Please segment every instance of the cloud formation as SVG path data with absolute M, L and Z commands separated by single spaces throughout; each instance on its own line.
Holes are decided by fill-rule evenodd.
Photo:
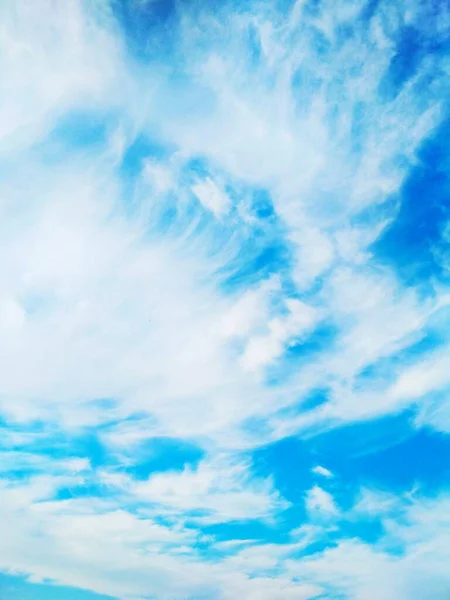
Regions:
M 99 1 L 4 0 L 0 8 L 0 252 L 0 520 L 0 570 L 49 589 L 57 598 L 60 585 L 127 600 L 202 599 L 348 599 L 406 600 L 425 593 L 437 600 L 448 596 L 449 526 L 448 520 L 449 346 L 447 121 L 450 14 L 444 3 L 320 1 L 225 3 L 213 10 L 198 3 Z

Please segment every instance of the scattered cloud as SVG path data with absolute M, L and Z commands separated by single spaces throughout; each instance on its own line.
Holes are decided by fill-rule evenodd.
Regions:
M 128 600 L 249 598 L 262 600 L 324 598 L 407 600 L 413 596 L 448 597 L 449 523 L 446 451 L 436 458 L 436 471 L 430 474 L 417 458 L 415 489 L 400 489 L 402 463 L 393 459 L 390 468 L 399 486 L 378 484 L 376 468 L 365 471 L 335 446 L 329 452 L 312 449 L 311 440 L 332 440 L 334 432 L 366 438 L 351 427 L 386 418 L 384 442 L 395 455 L 400 433 L 427 454 L 423 430 L 444 448 L 449 430 L 448 223 L 446 166 L 449 12 L 445 4 L 299 0 L 281 6 L 254 1 L 242 8 L 228 1 L 213 10 L 197 3 L 4 1 L 0 8 L 0 254 L 0 521 L 0 571 L 27 576 L 30 582 L 48 582 Z M 299 442 L 299 456 L 283 450 L 286 439 Z M 382 461 L 384 448 L 366 449 Z
M 326 478 L 330 478 L 333 477 L 333 473 L 328 469 L 320 465 L 318 465 L 312 469 L 312 472 L 316 474 Z

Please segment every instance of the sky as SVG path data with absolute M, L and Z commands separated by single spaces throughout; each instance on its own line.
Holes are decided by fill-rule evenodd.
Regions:
M 450 297 L 450 6 L 435 0 L 31 0 L 1 0 L 0 11 L 0 600 L 448 600 L 450 595 Z

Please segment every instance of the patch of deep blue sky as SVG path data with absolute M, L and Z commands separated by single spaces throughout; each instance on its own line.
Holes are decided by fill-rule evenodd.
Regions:
M 361 486 L 405 493 L 417 484 L 426 494 L 433 494 L 447 486 L 450 476 L 450 438 L 429 429 L 415 427 L 414 408 L 397 415 L 339 428 L 305 440 L 288 438 L 254 450 L 249 456 L 254 476 L 272 477 L 276 486 L 292 506 L 281 513 L 273 526 L 253 521 L 216 525 L 203 528 L 220 539 L 250 539 L 283 540 L 292 528 L 300 526 L 308 520 L 304 505 L 305 494 L 319 479 L 310 470 L 319 463 L 336 475 L 328 480 L 320 479 L 320 486 L 329 490 L 342 508 L 349 508 Z M 420 148 L 417 159 L 396 198 L 387 199 L 396 218 L 372 248 L 376 261 L 388 265 L 406 285 L 428 286 L 430 282 L 448 277 L 437 257 L 442 248 L 442 230 L 449 217 L 450 180 L 449 121 L 445 121 Z M 126 472 L 137 479 L 143 479 L 155 472 L 195 467 L 205 452 L 194 443 L 173 439 L 151 439 L 142 443 L 131 462 L 125 465 L 109 449 L 102 436 L 113 424 L 100 429 L 86 429 L 68 439 L 59 432 L 33 426 L 28 432 L 37 435 L 27 444 L 4 447 L 4 451 L 28 451 L 55 458 L 87 456 L 93 467 Z M 224 278 L 227 285 L 240 287 L 262 279 L 272 272 L 289 271 L 289 249 L 279 240 L 279 226 L 267 190 L 243 190 L 244 183 L 229 180 L 229 195 L 246 193 L 252 198 L 251 207 L 259 224 L 248 236 L 246 258 Z M 116 10 L 128 42 L 130 53 L 143 60 L 157 49 L 162 60 L 172 52 L 173 23 L 176 19 L 175 2 L 156 1 L 138 10 L 133 2 L 115 2 Z M 380 86 L 380 97 L 389 103 L 418 69 L 425 56 L 447 52 L 444 40 L 431 41 L 412 28 L 405 28 L 390 67 Z M 65 116 L 50 135 L 47 148 L 50 157 L 54 148 L 83 153 L 105 142 L 117 118 L 116 114 L 78 113 Z M 125 154 L 120 172 L 124 185 L 124 197 L 133 194 L 143 161 L 151 157 L 159 159 L 169 158 L 174 149 L 149 134 L 133 141 Z M 367 368 L 359 377 L 384 377 L 394 366 L 425 354 L 441 344 L 447 315 L 436 316 L 437 322 L 424 337 L 394 357 L 383 359 Z M 290 349 L 288 361 L 299 361 L 333 343 L 335 332 L 331 324 Z M 356 536 L 371 542 L 381 535 L 381 523 L 374 518 L 356 523 L 343 520 L 336 536 Z M 199 157 L 183 166 L 182 180 L 188 184 L 192 177 L 213 173 L 217 166 L 208 164 L 206 157 Z M 97 496 L 106 493 L 94 480 L 60 492 L 60 498 L 79 496 Z M 363 152 L 364 132 L 361 128 L 363 105 L 354 110 L 353 155 Z M 311 410 L 328 401 L 327 388 L 316 391 L 298 405 L 298 410 Z M 173 198 L 161 215 L 160 230 L 167 232 L 177 214 Z M 254 31 L 249 31 L 250 60 L 256 67 L 261 57 Z M 23 599 L 45 597 L 45 586 L 32 592 L 25 586 L 19 590 Z M 11 477 L 27 477 L 40 471 L 29 465 L 26 470 L 10 470 Z M 83 593 L 63 590 L 62 597 L 84 600 Z M 309 75 L 297 73 L 294 85 L 304 85 Z M 17 584 L 3 576 L 2 585 L 6 592 Z M 369 2 L 365 18 L 370 19 L 377 2 Z M 309 11 L 319 10 L 320 2 L 310 2 Z M 332 537 L 321 544 L 335 543 Z M 205 213 L 202 219 L 213 219 Z

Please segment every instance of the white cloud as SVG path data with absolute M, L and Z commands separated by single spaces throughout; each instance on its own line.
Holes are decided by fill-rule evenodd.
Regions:
M 311 518 L 326 516 L 336 516 L 339 514 L 339 510 L 331 494 L 320 487 L 316 485 L 308 491 L 306 498 L 306 506 Z
M 186 468 L 180 473 L 167 472 L 153 475 L 145 482 L 132 484 L 131 493 L 151 503 L 156 503 L 171 509 L 186 511 L 206 511 L 206 515 L 199 520 L 205 522 L 218 522 L 247 519 L 270 519 L 275 512 L 290 505 L 272 488 L 271 481 L 250 479 L 246 465 L 229 463 L 220 461 L 203 462 L 195 469 Z
M 328 469 L 320 465 L 318 465 L 312 469 L 312 472 L 316 474 L 324 477 L 329 478 L 333 477 L 333 473 Z
M 427 8 L 381 2 L 367 27 L 355 22 L 359 3 L 327 2 L 314 16 L 300 0 L 286 19 L 269 7 L 227 15 L 224 38 L 224 7 L 211 16 L 184 14 L 177 34 L 176 64 L 161 67 L 158 55 L 141 64 L 126 52 L 124 37 L 107 2 L 7 0 L 0 5 L 0 155 L 4 161 L 0 193 L 0 323 L 0 410 L 18 429 L 2 436 L 0 503 L 0 568 L 131 600 L 153 595 L 159 599 L 190 598 L 307 599 L 331 587 L 354 599 L 407 600 L 430 586 L 436 600 L 448 592 L 448 500 L 406 502 L 365 489 L 350 515 L 341 510 L 330 493 L 316 485 L 304 497 L 312 527 L 291 532 L 296 544 L 243 543 L 235 552 L 204 538 L 200 527 L 235 520 L 262 520 L 275 528 L 278 514 L 289 506 L 270 479 L 257 479 L 238 453 L 300 431 L 392 413 L 416 402 L 422 407 L 416 422 L 449 431 L 445 402 L 426 398 L 448 388 L 447 347 L 405 365 L 393 358 L 423 336 L 443 299 L 427 299 L 376 262 L 372 246 L 398 211 L 384 202 L 401 188 L 420 145 L 440 120 L 440 89 L 429 60 L 391 101 L 380 100 L 380 88 L 406 20 L 414 28 L 426 22 Z M 109 465 L 97 471 L 86 456 L 60 459 L 38 453 L 39 443 L 57 433 L 69 445 L 86 426 L 96 429 L 109 454 L 125 467 L 140 461 L 140 443 L 153 436 L 173 436 L 205 447 L 208 456 L 195 467 L 155 474 L 141 482 Z M 335 522 L 360 516 L 381 518 L 387 532 L 375 546 L 348 539 L 308 559 L 297 556 L 311 541 L 323 541 Z M 279 381 L 266 381 L 270 368 L 281 367 L 291 345 L 305 341 L 322 325 L 334 332 Z M 257 270 L 247 282 L 239 271 L 253 260 L 276 242 L 285 254 L 261 275 Z M 295 417 L 284 417 L 279 409 L 299 405 L 318 387 L 328 388 L 329 403 Z M 119 165 L 132 143 L 146 138 L 172 156 L 160 156 L 152 146 L 136 159 L 136 173 L 130 176 Z M 241 218 L 261 187 L 273 203 L 273 219 Z M 75 139 L 91 116 L 107 131 L 92 147 Z M 183 170 L 198 158 L 215 167 L 187 190 Z M 82 120 L 76 132 L 50 134 L 74 114 Z M 359 378 L 362 370 L 385 359 L 387 373 Z M 250 25 L 261 50 L 258 61 L 245 45 Z M 35 473 L 25 481 L 9 476 L 16 466 Z M 425 36 L 444 38 L 445 19 L 436 31 L 423 30 Z M 76 498 L 78 486 L 96 490 L 92 498 Z M 199 548 L 209 542 L 219 554 L 205 557 Z M 316 465 L 313 473 L 330 479 L 330 470 Z M 392 557 L 389 544 L 402 546 L 405 554 Z M 361 152 L 350 142 L 359 126 Z M 338 33 L 349 26 L 355 30 L 344 42 Z M 206 220 L 199 203 L 217 218 Z M 32 429 L 38 422 L 49 426 L 40 433 Z M 262 433 L 247 423 L 263 421 Z M 419 91 L 421 78 L 431 83 Z
M 450 362 L 446 350 L 442 353 L 438 353 L 404 370 L 392 386 L 391 392 L 394 397 L 401 398 L 409 398 L 416 399 L 441 388 L 450 381 Z
M 289 572 L 300 577 L 313 578 L 316 582 L 356 600 L 368 600 L 374 597 L 381 600 L 407 600 L 413 596 L 424 597 L 430 595 L 435 598 L 444 600 L 450 583 L 447 566 L 449 557 L 448 546 L 449 539 L 448 514 L 448 497 L 444 494 L 433 500 L 417 499 L 402 499 L 391 497 L 390 505 L 398 504 L 392 520 L 389 515 L 383 523 L 387 531 L 378 542 L 372 545 L 354 539 L 350 540 L 344 539 L 336 546 L 298 562 L 290 562 Z M 381 503 L 386 506 L 387 495 Z M 402 552 L 394 551 L 401 548 Z
M 225 191 L 219 188 L 217 184 L 210 178 L 208 178 L 203 181 L 198 182 L 192 186 L 192 191 L 204 207 L 213 213 L 215 217 L 220 217 L 225 215 L 230 209 L 230 200 Z
M 308 223 L 296 227 L 290 238 L 294 243 L 296 248 L 296 255 L 297 263 L 293 275 L 294 280 L 301 289 L 307 286 L 332 266 L 335 254 L 334 247 L 329 235 L 325 232 L 321 231 L 314 224 Z
M 450 433 L 450 410 L 448 402 L 446 400 L 448 393 L 448 388 L 444 388 L 436 400 L 432 398 L 427 402 L 425 400 L 421 405 L 416 417 L 416 423 L 418 427 L 429 426 L 438 431 L 445 433 Z
M 1 116 L 0 125 L 1 155 L 10 155 L 32 143 L 54 125 L 54 118 L 73 108 L 100 108 L 104 110 L 120 101 L 123 95 L 118 92 L 127 85 L 121 62 L 121 43 L 115 34 L 113 22 L 107 5 L 86 13 L 78 0 L 55 4 L 49 0 L 37 4 L 27 0 L 18 4 L 11 0 L 5 0 L 0 9 L 0 29 L 1 51 L 0 68 L 2 73 L 0 110 Z M 116 85 L 119 77 L 122 81 L 121 86 Z
M 276 278 L 271 278 L 261 283 L 256 289 L 248 290 L 241 296 L 237 300 L 222 316 L 220 326 L 220 330 L 224 337 L 240 337 L 245 339 L 248 335 L 264 328 L 270 318 L 271 306 L 277 296 L 279 296 L 281 290 L 280 281 Z
M 359 498 L 352 509 L 352 513 L 357 517 L 361 514 L 372 517 L 390 515 L 399 509 L 400 503 L 399 499 L 386 492 L 375 491 L 370 489 L 362 489 Z
M 269 321 L 267 325 L 268 332 L 250 338 L 242 356 L 242 363 L 245 369 L 249 371 L 257 370 L 270 364 L 282 355 L 287 345 L 291 340 L 300 338 L 312 330 L 317 322 L 317 311 L 310 306 L 296 299 L 288 299 L 284 302 L 288 311 L 287 316 L 276 317 Z
M 175 187 L 175 183 L 173 175 L 173 171 L 170 167 L 153 160 L 147 160 L 143 169 L 143 177 L 146 182 L 148 182 L 152 189 L 158 194 L 163 194 L 168 192 Z
M 291 275 L 301 291 L 319 276 L 325 276 L 324 289 L 313 299 L 314 310 L 306 301 L 283 299 L 283 292 L 244 291 L 232 299 L 222 297 L 219 272 L 237 257 L 237 247 L 224 246 L 212 258 L 208 245 L 219 229 L 197 230 L 187 222 L 178 240 L 176 227 L 166 239 L 154 230 L 149 240 L 141 233 L 152 227 L 153 209 L 138 211 L 140 220 L 136 223 L 120 217 L 120 183 L 109 148 L 52 166 L 28 161 L 33 191 L 10 178 L 3 186 L 6 235 L 1 249 L 11 257 L 11 268 L 3 267 L 4 288 L 2 310 L 16 349 L 4 348 L 5 391 L 18 401 L 5 403 L 5 410 L 19 418 L 47 414 L 57 398 L 59 407 L 51 412 L 72 425 L 102 420 L 102 411 L 73 400 L 120 396 L 122 414 L 145 408 L 155 415 L 155 431 L 179 435 L 223 431 L 256 414 L 278 408 L 280 393 L 269 394 L 252 375 L 278 362 L 291 342 L 308 335 L 322 319 L 338 323 L 337 347 L 325 349 L 320 361 L 298 374 L 306 394 L 305 382 L 334 381 L 333 415 L 346 420 L 398 408 L 405 394 L 387 394 L 390 401 L 379 403 L 377 395 L 364 394 L 364 405 L 352 392 L 353 378 L 366 366 L 401 349 L 420 333 L 434 307 L 421 304 L 415 292 L 404 290 L 391 273 L 372 269 L 367 247 L 386 224 L 387 217 L 357 230 L 348 227 L 348 215 L 361 209 L 361 204 L 341 195 L 340 180 L 367 180 L 367 173 L 351 172 L 339 160 L 323 118 L 328 106 L 322 96 L 304 98 L 305 119 L 290 86 L 294 69 L 309 69 L 305 55 L 316 68 L 317 81 L 329 81 L 337 64 L 368 51 L 366 47 L 340 46 L 330 66 L 316 56 L 309 21 L 299 4 L 291 23 L 278 30 L 269 24 L 273 16 L 232 18 L 230 27 L 247 27 L 249 18 L 261 36 L 268 68 L 271 60 L 277 73 L 276 85 L 267 86 L 266 73 L 252 74 L 255 85 L 247 85 L 239 43 L 224 55 L 222 47 L 209 47 L 206 63 L 197 52 L 187 53 L 186 73 L 197 73 L 199 82 L 215 99 L 214 108 L 203 114 L 201 101 L 194 122 L 174 111 L 170 124 L 162 105 L 159 130 L 181 150 L 176 161 L 146 160 L 141 179 L 150 183 L 146 205 L 170 191 L 179 194 L 179 165 L 196 152 L 219 163 L 224 181 L 228 175 L 268 188 L 293 250 L 294 263 Z M 39 66 L 45 70 L 62 56 L 75 55 L 64 62 L 73 64 L 67 94 L 48 99 L 48 122 L 78 104 L 110 108 L 111 90 L 123 76 L 122 42 L 108 12 L 88 16 L 74 0 L 44 20 L 35 19 L 33 5 L 24 10 L 16 37 L 29 40 L 29 22 L 42 23 L 32 34 L 42 42 Z M 375 173 L 391 160 L 395 182 L 404 175 L 395 158 L 411 135 L 407 123 L 415 121 L 421 112 L 409 87 L 398 100 L 381 110 L 376 122 L 367 115 L 367 159 Z M 343 134 L 356 103 L 371 101 L 391 54 L 381 43 L 371 61 L 370 75 L 359 74 L 350 86 L 355 91 L 341 104 Z M 220 184 L 207 177 L 194 187 L 215 213 L 225 217 L 230 203 Z M 137 90 L 142 84 L 145 99 L 150 99 L 146 81 L 127 86 L 134 70 L 128 64 L 127 84 L 119 86 L 126 131 L 128 121 L 135 119 Z M 60 26 L 71 31 L 57 38 L 61 50 L 48 52 L 49 31 Z M 153 123 L 154 98 L 134 126 Z M 98 57 L 89 69 L 98 69 L 102 76 L 94 77 L 84 70 L 85 53 Z M 155 66 L 153 95 L 165 94 L 161 73 Z M 15 202 L 28 208 L 19 225 L 9 207 Z M 300 54 L 296 46 L 294 21 L 306 35 Z M 27 86 L 49 88 L 48 81 L 22 76 Z M 349 17 L 330 9 L 328 25 Z M 183 43 L 196 44 L 192 36 L 202 33 L 188 28 Z M 22 84 L 10 68 L 11 86 L 22 90 Z M 401 113 L 405 128 L 392 127 Z M 361 203 L 378 202 L 377 191 Z M 244 394 L 250 400 L 244 406 L 235 399 Z M 6 55 L 11 62 L 17 59 L 11 47 Z M 223 110 L 230 117 L 224 130 Z M 33 393 L 46 400 L 33 402 Z M 347 185 L 352 194 L 358 185 Z M 343 157 L 351 151 L 343 145 Z
M 197 597 L 202 594 L 223 598 L 231 598 L 233 593 L 245 593 L 246 597 L 265 598 L 286 597 L 296 599 L 310 598 L 318 591 L 317 586 L 307 583 L 299 585 L 284 577 L 276 581 L 261 576 L 250 579 L 240 565 L 241 561 L 204 562 L 192 546 L 200 534 L 190 528 L 186 528 L 175 518 L 167 525 L 158 524 L 158 519 L 165 513 L 155 510 L 152 518 L 139 516 L 116 507 L 118 499 L 109 498 L 102 500 L 83 499 L 52 502 L 47 499 L 55 488 L 62 483 L 55 479 L 41 479 L 14 486 L 1 486 L 0 491 L 5 526 L 0 544 L 0 568 L 30 573 L 34 579 L 49 578 L 62 584 L 77 586 L 117 597 L 137 599 L 150 593 L 160 598 Z M 180 547 L 190 548 L 189 552 L 180 552 Z

